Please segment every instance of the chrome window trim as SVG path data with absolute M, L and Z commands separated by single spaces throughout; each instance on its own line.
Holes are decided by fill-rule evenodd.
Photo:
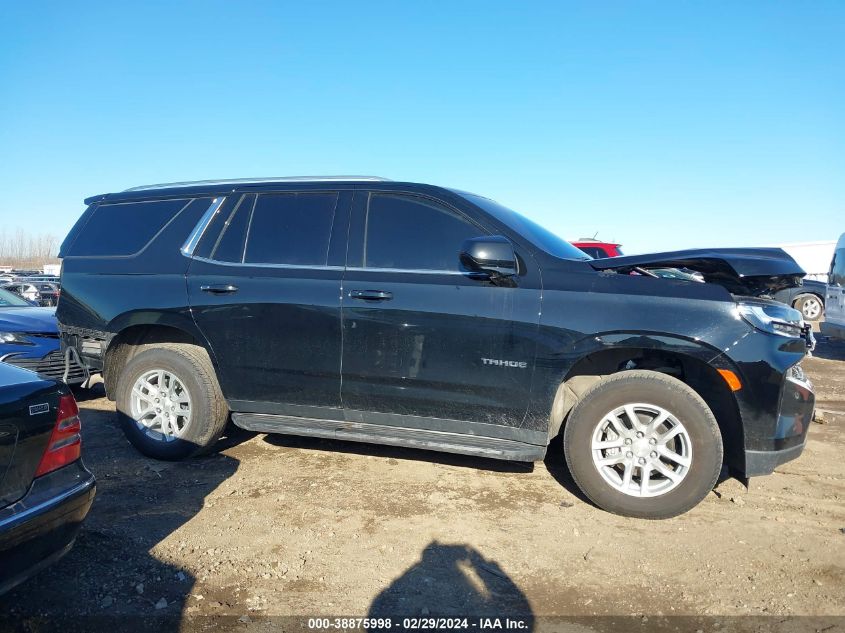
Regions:
M 408 269 L 392 268 L 370 267 L 347 267 L 346 271 L 367 272 L 392 273 L 421 274 L 456 275 L 466 276 L 469 273 L 465 272 L 445 269 Z
M 227 196 L 223 196 L 213 199 L 209 207 L 200 219 L 180 249 L 182 254 L 188 257 L 192 257 L 195 249 L 214 216 L 219 210 L 225 201 Z
M 340 271 L 344 270 L 344 266 L 314 265 L 302 265 L 274 263 L 257 263 L 229 262 L 212 259 L 194 255 L 193 260 L 208 263 L 225 266 L 247 268 L 253 267 L 258 268 L 300 269 L 307 270 L 331 270 Z
M 460 271 L 429 269 L 404 269 L 351 267 L 327 265 L 307 265 L 272 263 L 259 263 L 227 262 L 193 255 L 192 260 L 224 266 L 247 268 L 260 268 L 295 269 L 306 270 L 319 270 L 386 273 L 392 273 L 442 275 L 457 275 L 464 276 L 470 273 Z

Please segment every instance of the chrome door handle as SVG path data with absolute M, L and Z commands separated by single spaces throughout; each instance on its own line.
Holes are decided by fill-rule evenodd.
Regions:
M 230 294 L 238 291 L 238 287 L 230 284 L 214 284 L 212 285 L 204 285 L 200 286 L 200 290 L 213 294 Z
M 359 299 L 367 301 L 385 301 L 390 300 L 394 297 L 391 292 L 378 290 L 351 290 L 349 293 L 349 297 L 355 299 Z

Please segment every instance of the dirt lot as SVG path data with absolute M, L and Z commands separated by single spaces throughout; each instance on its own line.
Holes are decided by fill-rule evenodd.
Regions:
M 845 616 L 845 346 L 822 342 L 805 366 L 817 386 L 822 423 L 813 423 L 805 455 L 770 476 L 751 480 L 749 490 L 733 478 L 725 481 L 696 509 L 679 518 L 657 523 L 618 517 L 596 509 L 578 495 L 557 452 L 533 467 L 411 450 L 290 437 L 238 434 L 223 440 L 218 454 L 182 463 L 165 463 L 143 458 L 128 445 L 116 424 L 113 405 L 98 391 L 82 396 L 86 462 L 98 478 L 99 494 L 74 550 L 48 571 L 0 599 L 6 625 L 38 631 L 50 622 L 104 622 L 66 616 L 122 616 L 106 622 L 143 622 L 158 629 L 289 628 L 280 615 L 481 614 L 520 615 L 542 625 L 542 616 L 637 616 L 633 622 L 661 622 L 660 615 L 708 616 L 695 620 L 674 620 L 689 629 L 843 630 L 845 618 L 804 619 L 792 616 Z M 576 621 L 572 630 L 607 629 L 613 620 Z M 776 616 L 759 620 L 731 616 Z

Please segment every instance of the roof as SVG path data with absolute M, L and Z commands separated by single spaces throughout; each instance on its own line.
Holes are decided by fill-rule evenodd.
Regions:
M 247 184 L 293 183 L 300 182 L 385 182 L 389 179 L 375 176 L 302 176 L 294 177 L 247 178 L 187 181 L 164 183 L 138 186 L 123 190 L 126 192 L 143 191 L 200 186 L 220 186 Z
M 354 188 L 370 184 L 386 190 L 411 190 L 419 192 L 438 193 L 442 195 L 456 195 L 462 197 L 466 194 L 445 187 L 416 182 L 391 180 L 374 176 L 307 176 L 303 177 L 251 178 L 166 183 L 134 187 L 123 191 L 99 194 L 85 199 L 86 205 L 104 201 L 113 202 L 130 202 L 155 198 L 208 197 L 226 196 L 235 191 L 254 192 L 284 190 L 290 187 L 297 188 L 301 186 L 308 189 L 320 190 L 325 187 L 325 183 L 330 183 L 332 187 Z

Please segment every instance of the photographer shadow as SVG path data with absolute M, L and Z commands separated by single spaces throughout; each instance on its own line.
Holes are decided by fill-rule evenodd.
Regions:
M 534 614 L 527 597 L 496 561 L 486 558 L 477 550 L 469 545 L 440 543 L 434 540 L 423 550 L 420 560 L 408 569 L 380 593 L 372 602 L 367 617 L 371 619 L 392 618 L 395 627 L 399 618 L 489 618 L 500 618 L 503 628 L 505 618 L 521 621 L 520 631 L 532 631 L 534 627 Z

